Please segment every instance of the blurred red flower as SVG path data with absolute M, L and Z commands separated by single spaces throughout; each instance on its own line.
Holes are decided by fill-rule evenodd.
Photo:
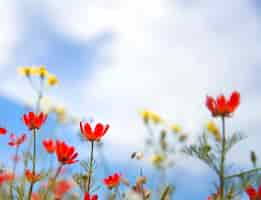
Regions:
M 250 186 L 245 189 L 247 190 L 245 190 L 248 195 L 249 199 L 250 200 L 261 200 L 261 185 L 258 190 L 259 191 L 254 190 L 256 189 L 251 186 Z
M 56 149 L 56 145 L 54 141 L 51 139 L 45 139 L 47 140 L 43 140 L 42 143 L 45 149 L 48 153 L 54 153 Z
M 5 128 L 0 127 L 0 135 L 4 135 L 8 132 L 7 131 Z
M 121 175 L 118 173 L 114 173 L 113 175 L 106 177 L 103 181 L 104 184 L 110 189 L 111 189 L 118 186 L 120 183 L 121 179 Z
M 28 182 L 33 183 L 37 182 L 41 177 L 41 175 L 36 173 L 31 172 L 29 169 L 26 169 L 25 172 L 25 176 Z
M 41 200 L 41 198 L 39 194 L 35 192 L 33 192 L 31 198 L 31 200 Z
M 4 184 L 2 183 L 13 181 L 15 177 L 14 173 L 10 172 L 6 172 L 8 171 L 4 172 L 1 172 L 0 175 L 0 185 Z
M 79 153 L 75 152 L 75 148 L 72 146 L 67 145 L 65 142 L 57 140 L 56 143 L 56 154 L 58 161 L 62 164 L 72 164 L 78 161 L 76 160 L 75 160 Z
M 84 200 L 98 200 L 98 195 L 95 195 L 91 196 L 90 194 L 86 192 L 84 198 Z
M 206 101 L 206 105 L 210 112 L 211 112 L 213 117 L 219 117 L 217 116 L 227 117 L 231 116 L 231 115 L 236 109 L 239 106 L 240 102 L 240 93 L 236 91 L 234 91 L 231 95 L 229 100 L 226 100 L 225 96 L 223 95 L 218 96 L 215 100 L 212 96 L 207 96 Z
M 33 112 L 29 112 L 26 116 L 26 114 L 23 115 L 23 120 L 25 124 L 30 130 L 35 129 L 40 129 L 40 128 L 45 122 L 47 118 L 47 115 L 42 112 L 38 113 L 40 114 L 38 115 Z
M 12 133 L 11 135 L 10 133 L 10 142 L 9 140 L 8 145 L 16 147 L 18 146 L 24 142 L 25 142 L 26 138 L 26 134 L 23 134 L 19 137 L 18 137 Z
M 55 186 L 53 190 L 53 192 L 56 200 L 57 199 L 62 199 L 63 196 L 72 189 L 74 185 L 72 181 L 65 180 L 61 180 L 57 182 L 56 182 Z
M 95 128 L 94 129 L 93 131 L 92 128 L 90 124 L 91 123 L 86 122 L 84 125 L 81 121 L 80 123 L 80 126 L 81 132 L 86 139 L 90 141 L 96 141 L 101 139 L 106 133 L 109 128 L 109 125 L 104 125 L 100 123 L 96 124 Z

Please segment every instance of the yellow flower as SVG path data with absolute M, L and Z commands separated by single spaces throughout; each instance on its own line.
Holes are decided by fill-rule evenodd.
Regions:
M 65 123 L 66 121 L 66 111 L 64 107 L 62 106 L 57 106 L 56 108 L 55 106 L 55 111 L 57 118 L 58 122 L 61 123 Z
M 213 121 L 209 121 L 206 125 L 207 130 L 214 136 L 217 141 L 221 141 L 221 135 L 219 130 L 217 126 Z
M 58 80 L 56 76 L 52 74 L 49 74 L 48 77 L 47 81 L 48 85 L 53 86 L 57 84 L 58 84 Z
M 160 116 L 156 113 L 152 112 L 150 112 L 150 118 L 153 122 L 157 124 L 158 123 L 162 122 L 163 121 Z
M 140 112 L 140 114 L 146 124 L 149 120 L 149 111 L 148 110 L 144 110 Z
M 29 77 L 31 74 L 31 67 L 22 67 L 18 68 L 19 75 L 20 73 L 21 75 Z
M 152 154 L 151 160 L 152 164 L 157 167 L 161 166 L 161 165 L 166 159 L 166 157 L 162 154 L 154 154 L 153 156 Z
M 171 131 L 173 131 L 175 133 L 180 133 L 182 131 L 182 127 L 178 124 L 172 124 L 170 127 Z
M 31 75 L 36 75 L 36 76 L 38 75 L 42 78 L 46 77 L 48 74 L 48 73 L 47 69 L 43 66 L 32 66 L 34 67 L 30 67 Z
M 148 110 L 146 109 L 145 109 L 141 111 L 140 114 L 143 119 L 145 123 L 148 123 L 149 119 L 150 120 L 156 124 L 162 122 L 163 122 L 163 121 L 160 116 L 156 113 Z
M 38 73 L 42 79 L 43 78 L 46 77 L 48 74 L 48 72 L 44 66 L 40 66 L 38 69 Z

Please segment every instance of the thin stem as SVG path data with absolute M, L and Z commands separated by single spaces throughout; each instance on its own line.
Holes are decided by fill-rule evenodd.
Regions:
M 15 152 L 14 163 L 12 171 L 12 174 L 15 176 L 17 164 L 17 160 L 19 149 L 19 144 L 16 148 Z M 13 188 L 14 180 L 12 180 L 10 186 L 10 196 L 12 200 L 13 200 Z
M 91 141 L 91 145 L 90 160 L 90 165 L 88 173 L 88 174 L 87 178 L 88 177 L 87 190 L 88 194 L 90 191 L 91 181 L 93 169 L 93 158 L 94 154 L 93 156 L 94 152 L 94 141 Z
M 143 200 L 145 200 L 146 199 L 145 194 L 144 187 L 143 186 L 143 182 L 141 185 L 142 199 Z M 140 175 L 142 178 L 143 175 L 143 171 L 141 167 L 140 169 Z
M 225 123 L 225 118 L 226 117 L 222 116 L 222 146 L 221 154 L 220 171 L 219 177 L 220 185 L 220 196 L 221 200 L 225 199 L 224 198 L 224 188 L 225 180 L 224 176 L 225 178 L 224 172 L 225 174 L 225 162 L 226 156 L 225 158 L 226 150 L 225 148 L 226 144 L 226 140 Z
M 226 181 L 227 179 L 231 179 L 237 177 L 241 177 L 241 176 L 253 173 L 257 172 L 261 170 L 261 168 L 256 168 L 254 169 L 253 169 L 239 173 L 228 176 L 225 177 Z
M 33 153 L 32 168 L 32 174 L 35 174 L 36 168 L 36 129 L 33 129 L 32 134 L 33 132 Z M 33 187 L 35 182 L 33 180 L 30 185 L 28 197 L 28 200 L 31 200 L 32 190 L 33 192 Z
M 119 188 L 119 187 L 118 185 L 115 189 L 116 197 L 118 194 L 119 200 L 121 200 L 121 194 Z

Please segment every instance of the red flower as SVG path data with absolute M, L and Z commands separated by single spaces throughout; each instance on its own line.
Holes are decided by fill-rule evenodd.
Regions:
M 8 132 L 7 131 L 5 128 L 0 127 L 0 135 L 4 135 Z
M 95 128 L 94 129 L 93 131 L 89 122 L 88 124 L 88 122 L 84 124 L 81 122 L 80 121 L 80 126 L 81 132 L 86 139 L 90 141 L 96 141 L 101 139 L 106 133 L 109 128 L 109 125 L 104 125 L 100 123 L 96 124 Z
M 54 196 L 55 194 L 55 199 L 62 199 L 63 196 L 72 189 L 74 185 L 73 186 L 73 182 L 65 180 L 62 180 L 58 181 L 55 185 L 55 186 L 53 190 Z
M 98 200 L 98 195 L 95 195 L 91 196 L 90 194 L 86 192 L 84 198 L 84 200 Z
M 25 124 L 30 130 L 35 129 L 41 129 L 39 128 L 43 125 L 47 118 L 47 115 L 42 112 L 38 115 L 33 112 L 29 112 L 26 116 L 26 114 L 23 115 L 23 120 Z
M 32 172 L 28 169 L 25 170 L 25 175 L 28 182 L 33 183 L 34 183 L 40 180 L 41 176 L 42 175 L 38 174 Z
M 18 146 L 24 142 L 25 142 L 26 138 L 26 134 L 23 134 L 19 137 L 18 137 L 12 133 L 11 135 L 10 133 L 10 142 L 9 140 L 8 145 L 16 147 Z
M 65 142 L 57 140 L 56 143 L 56 154 L 58 161 L 62 163 L 63 164 L 72 164 L 76 162 L 78 161 L 76 160 L 75 160 L 79 153 L 75 152 L 75 148 L 72 146 L 68 146 Z
M 250 200 L 261 200 L 261 185 L 258 190 L 259 191 L 254 190 L 256 189 L 251 186 L 250 186 L 245 189 L 247 190 L 245 190 L 248 195 L 249 199 Z
M 207 96 L 206 101 L 206 105 L 207 107 L 214 117 L 220 116 L 225 117 L 229 117 L 236 109 L 239 106 L 240 102 L 240 94 L 236 91 L 234 91 L 231 95 L 229 100 L 226 100 L 225 96 L 223 95 L 218 96 L 215 100 L 213 97 Z
M 34 192 L 33 191 L 31 198 L 31 200 L 41 200 L 41 198 L 39 194 Z
M 48 140 L 48 139 L 44 140 L 43 139 L 42 143 L 45 149 L 48 153 L 54 153 L 56 149 L 56 145 L 54 141 L 51 139 Z
M 110 189 L 116 187 L 120 184 L 121 179 L 121 175 L 118 173 L 114 173 L 113 175 L 109 176 L 103 180 L 104 184 Z
M 0 175 L 0 185 L 4 184 L 2 183 L 13 181 L 15 177 L 14 173 L 10 172 L 1 172 Z

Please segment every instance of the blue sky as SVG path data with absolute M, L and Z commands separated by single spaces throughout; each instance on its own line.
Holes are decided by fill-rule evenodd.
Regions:
M 23 131 L 19 117 L 23 110 L 23 102 L 34 95 L 25 80 L 16 74 L 16 68 L 21 65 L 45 64 L 49 70 L 57 75 L 61 85 L 47 93 L 56 103 L 66 106 L 70 112 L 86 117 L 93 116 L 95 120 L 105 121 L 111 124 L 110 136 L 105 139 L 109 149 L 107 154 L 114 153 L 113 163 L 121 162 L 121 166 L 127 165 L 125 158 L 133 151 L 141 149 L 140 141 L 146 134 L 137 112 L 140 108 L 152 108 L 170 122 L 180 122 L 189 133 L 191 141 L 201 132 L 203 124 L 211 117 L 204 107 L 204 99 L 206 94 L 216 95 L 222 92 L 228 93 L 237 88 L 242 94 L 242 105 L 233 119 L 229 123 L 230 131 L 241 130 L 249 137 L 239 146 L 235 148 L 231 154 L 232 161 L 241 165 L 248 161 L 248 152 L 254 148 L 260 156 L 261 150 L 257 142 L 260 138 L 259 134 L 261 113 L 260 105 L 261 95 L 259 90 L 261 69 L 260 44 L 261 19 L 258 1 L 235 0 L 214 2 L 201 0 L 197 1 L 129 0 L 99 0 L 88 2 L 80 0 L 74 2 L 62 1 L 0 0 L 0 22 L 2 26 L 0 36 L 0 68 L 1 72 L 0 101 L 1 109 L 0 122 L 13 128 L 15 132 Z M 177 195 L 183 195 L 189 186 L 191 197 L 176 197 L 180 200 L 184 198 L 203 199 L 211 190 L 212 175 L 206 183 L 209 171 L 203 166 L 199 164 L 191 169 L 191 160 L 182 160 L 175 170 L 190 174 L 191 179 L 189 185 L 186 177 L 173 169 L 173 178 L 179 187 Z M 122 148 L 122 155 L 118 155 L 117 149 Z M 191 188 L 193 181 L 197 184 Z M 17 116 L 14 121 L 13 116 Z

